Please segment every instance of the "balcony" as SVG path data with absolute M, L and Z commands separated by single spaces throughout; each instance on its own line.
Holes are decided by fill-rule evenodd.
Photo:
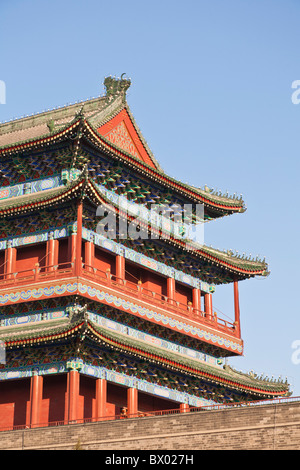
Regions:
M 213 312 L 211 315 L 194 307 L 192 302 L 184 303 L 179 302 L 169 297 L 150 290 L 146 288 L 140 283 L 131 282 L 121 277 L 111 274 L 110 270 L 104 271 L 98 269 L 83 262 L 79 274 L 74 263 L 67 262 L 55 265 L 50 265 L 41 267 L 37 264 L 34 268 L 0 275 L 0 299 L 7 295 L 16 293 L 16 289 L 25 288 L 27 287 L 32 290 L 45 286 L 46 288 L 57 285 L 57 282 L 63 281 L 87 283 L 93 288 L 101 288 L 106 293 L 114 295 L 123 300 L 133 302 L 136 304 L 151 310 L 155 309 L 159 313 L 170 316 L 172 318 L 199 328 L 200 327 L 215 334 L 223 334 L 229 339 L 234 338 L 235 342 L 242 344 L 239 335 L 239 331 L 235 324 L 221 318 Z

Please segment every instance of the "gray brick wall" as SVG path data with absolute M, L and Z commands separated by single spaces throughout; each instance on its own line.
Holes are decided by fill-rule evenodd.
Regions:
M 18 449 L 73 450 L 79 440 L 83 450 L 202 450 L 221 449 L 228 450 L 251 449 L 286 450 L 291 449 L 300 450 L 300 402 L 287 403 L 213 411 L 202 411 L 194 413 L 186 413 L 156 417 L 150 417 L 94 423 L 77 424 L 55 427 L 0 432 L 0 449 Z

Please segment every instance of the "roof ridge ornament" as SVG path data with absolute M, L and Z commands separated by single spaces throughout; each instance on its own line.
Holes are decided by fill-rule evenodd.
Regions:
M 106 97 L 108 101 L 110 101 L 117 97 L 121 95 L 125 96 L 127 90 L 130 86 L 131 85 L 131 81 L 132 80 L 123 78 L 123 76 L 127 74 L 123 73 L 122 74 L 120 78 L 118 78 L 109 76 L 104 79 L 104 85 L 106 89 Z
M 79 118 L 82 122 L 83 121 L 85 117 L 84 112 L 84 104 L 83 104 L 76 114 L 75 113 L 75 117 L 74 120 L 78 120 Z
M 49 130 L 50 134 L 52 134 L 54 132 L 55 128 L 55 123 L 53 119 L 52 119 L 47 122 L 47 126 Z

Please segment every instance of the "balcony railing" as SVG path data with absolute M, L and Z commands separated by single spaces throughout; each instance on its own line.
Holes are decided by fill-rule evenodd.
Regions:
M 100 283 L 113 287 L 116 291 L 121 291 L 125 294 L 134 296 L 135 298 L 140 299 L 152 305 L 156 305 L 161 308 L 179 314 L 184 317 L 188 318 L 197 322 L 203 322 L 230 334 L 235 334 L 235 325 L 231 322 L 218 317 L 215 312 L 211 318 L 203 311 L 194 308 L 191 302 L 187 303 L 182 303 L 157 292 L 147 289 L 141 284 L 132 282 L 112 274 L 108 271 L 104 272 L 92 266 L 84 264 L 82 272 L 83 272 L 84 277 L 89 278 L 94 281 Z
M 209 315 L 201 310 L 194 308 L 191 302 L 186 303 L 182 303 L 157 292 L 147 289 L 141 284 L 132 282 L 112 274 L 110 271 L 103 271 L 84 263 L 82 266 L 80 276 L 83 278 L 88 279 L 100 285 L 108 287 L 121 294 L 133 297 L 142 301 L 148 304 L 152 307 L 154 306 L 181 316 L 181 317 L 192 320 L 198 323 L 206 325 L 223 332 L 232 336 L 238 337 L 238 333 L 234 323 L 219 317 L 216 313 Z M 0 275 L 0 289 L 10 288 L 16 286 L 21 286 L 35 284 L 45 281 L 74 277 L 76 275 L 74 263 L 68 262 L 55 265 L 41 266 L 37 265 L 33 268 Z
M 23 285 L 50 279 L 56 279 L 65 277 L 67 275 L 74 275 L 74 268 L 73 263 L 67 262 L 69 263 L 63 263 L 56 265 L 44 266 L 42 267 L 37 265 L 33 268 L 28 269 L 10 273 L 2 274 L 0 276 L 0 289 L 17 285 Z

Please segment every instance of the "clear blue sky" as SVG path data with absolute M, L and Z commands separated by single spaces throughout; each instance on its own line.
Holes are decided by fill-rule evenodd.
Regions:
M 235 215 L 209 224 L 205 232 L 205 242 L 221 249 L 236 249 L 242 253 L 265 256 L 272 272 L 268 278 L 245 281 L 240 284 L 242 335 L 245 342 L 245 356 L 229 362 L 238 369 L 277 376 L 287 376 L 296 396 L 300 396 L 300 365 L 292 362 L 292 342 L 300 339 L 298 294 L 299 286 L 299 156 L 300 105 L 291 103 L 292 82 L 300 79 L 299 39 L 300 2 L 296 0 L 192 0 L 128 1 L 76 0 L 0 0 L 0 42 L 1 46 L 0 77 L 6 84 L 6 105 L 0 105 L 0 121 L 7 120 L 102 94 L 104 76 L 127 74 L 133 82 L 128 94 L 129 105 L 151 149 L 165 171 L 178 179 L 202 187 L 206 184 L 224 191 L 242 193 L 248 209 L 244 214 Z M 233 305 L 232 286 L 219 287 L 214 295 L 214 305 L 232 319 Z

